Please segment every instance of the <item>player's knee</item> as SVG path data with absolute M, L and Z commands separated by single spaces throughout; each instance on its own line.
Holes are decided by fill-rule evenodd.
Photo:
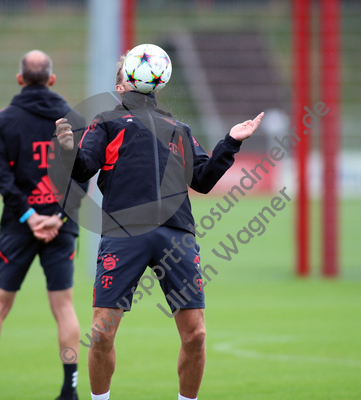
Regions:
M 0 310 L 3 311 L 9 311 L 12 305 L 12 302 L 11 301 L 3 300 L 1 298 L 0 303 Z
M 93 351 L 103 353 L 108 353 L 111 349 L 113 347 L 114 341 L 114 336 L 111 332 L 107 332 L 97 331 L 98 332 L 92 334 L 94 340 L 93 343 Z
M 202 329 L 197 329 L 189 333 L 185 334 L 182 340 L 183 347 L 188 351 L 196 352 L 203 351 L 203 350 L 205 346 L 206 333 L 205 329 L 201 328 Z
M 51 303 L 51 309 L 54 316 L 57 321 L 67 320 L 71 315 L 72 317 L 75 313 L 73 305 L 71 301 L 54 301 L 52 302 Z
M 12 305 L 8 303 L 4 303 L 0 302 L 0 321 L 3 321 L 10 311 Z

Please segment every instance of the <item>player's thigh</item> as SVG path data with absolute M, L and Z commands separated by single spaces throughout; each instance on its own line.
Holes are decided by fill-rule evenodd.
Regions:
M 122 308 L 126 310 L 130 309 L 133 300 L 133 296 L 139 281 L 150 261 L 152 248 L 149 239 L 150 232 L 147 234 L 125 238 L 103 236 L 99 244 L 96 274 L 94 286 L 94 293 L 93 306 L 105 308 Z
M 172 312 L 178 309 L 201 309 L 205 307 L 204 294 L 200 264 L 200 248 L 196 241 L 194 236 L 189 232 L 180 229 L 161 226 L 156 232 L 154 247 L 154 256 L 152 268 L 158 279 Z
M 0 234 L 0 288 L 6 291 L 14 292 L 19 290 L 24 279 L 38 251 L 39 242 L 34 237 L 32 234 L 27 235 L 25 234 Z
M 75 249 L 75 236 L 71 233 L 61 232 L 51 242 L 42 244 L 39 251 L 40 262 L 43 268 L 46 279 L 48 291 L 60 291 L 71 288 L 73 285 L 73 280 L 74 266 L 73 261 Z

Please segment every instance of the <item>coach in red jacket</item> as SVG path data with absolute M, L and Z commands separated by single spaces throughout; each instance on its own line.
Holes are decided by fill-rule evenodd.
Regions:
M 72 302 L 73 268 L 73 259 L 75 251 L 75 239 L 78 233 L 77 217 L 81 199 L 89 184 L 73 185 L 74 189 L 67 196 L 66 214 L 58 202 L 63 203 L 69 183 L 65 170 L 58 165 L 54 170 L 53 179 L 49 178 L 48 170 L 56 152 L 55 143 L 51 141 L 54 133 L 54 121 L 70 112 L 82 127 L 85 123 L 82 117 L 71 110 L 70 106 L 57 94 L 49 90 L 56 78 L 52 71 L 52 62 L 48 55 L 40 51 L 33 51 L 26 54 L 21 61 L 21 69 L 16 79 L 22 88 L 21 93 L 14 97 L 10 105 L 0 113 L 0 192 L 5 202 L 1 221 L 0 244 L 0 330 L 2 322 L 11 309 L 16 295 L 35 256 L 39 255 L 46 279 L 50 305 L 58 326 L 60 350 L 71 346 L 78 354 L 79 340 L 79 326 Z M 76 400 L 77 363 L 64 363 L 65 378 L 59 400 Z

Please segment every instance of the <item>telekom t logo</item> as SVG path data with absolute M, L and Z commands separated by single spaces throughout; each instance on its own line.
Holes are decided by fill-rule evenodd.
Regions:
M 38 168 L 50 168 L 50 165 L 47 164 L 48 147 L 50 147 L 49 155 L 49 159 L 51 160 L 55 158 L 54 149 L 54 142 L 50 141 L 43 141 L 39 142 L 33 142 L 33 159 L 36 160 L 40 160 L 40 165 L 38 165 Z
M 102 282 L 103 286 L 102 287 L 106 289 L 110 288 L 110 285 L 112 285 L 113 276 L 104 275 L 102 278 Z

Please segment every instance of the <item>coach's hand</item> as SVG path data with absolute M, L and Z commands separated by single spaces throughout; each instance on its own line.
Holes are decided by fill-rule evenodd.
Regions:
M 74 135 L 72 131 L 72 127 L 71 125 L 67 123 L 67 119 L 63 118 L 56 121 L 56 135 L 60 144 L 64 150 L 73 150 L 74 146 Z
M 27 222 L 31 230 L 35 229 L 34 228 L 45 220 L 49 218 L 49 216 L 43 215 L 39 215 L 39 214 L 35 212 L 28 218 L 26 222 Z
M 52 240 L 58 235 L 59 231 L 63 224 L 63 222 L 57 215 L 53 215 L 53 216 L 48 217 L 33 228 L 33 231 L 34 235 L 37 239 L 42 240 L 46 243 L 50 242 Z
M 57 234 L 56 230 L 54 229 L 49 229 L 45 231 L 45 230 L 36 234 L 35 231 L 36 230 L 38 226 L 47 221 L 50 217 L 45 215 L 39 215 L 38 213 L 34 213 L 27 219 L 27 223 L 32 231 L 33 231 L 34 236 L 38 239 L 47 242 L 51 241 Z
M 264 115 L 264 112 L 262 112 L 253 120 L 248 120 L 240 124 L 235 125 L 231 130 L 230 132 L 230 136 L 239 141 L 241 141 L 248 138 L 255 132 L 259 125 Z

